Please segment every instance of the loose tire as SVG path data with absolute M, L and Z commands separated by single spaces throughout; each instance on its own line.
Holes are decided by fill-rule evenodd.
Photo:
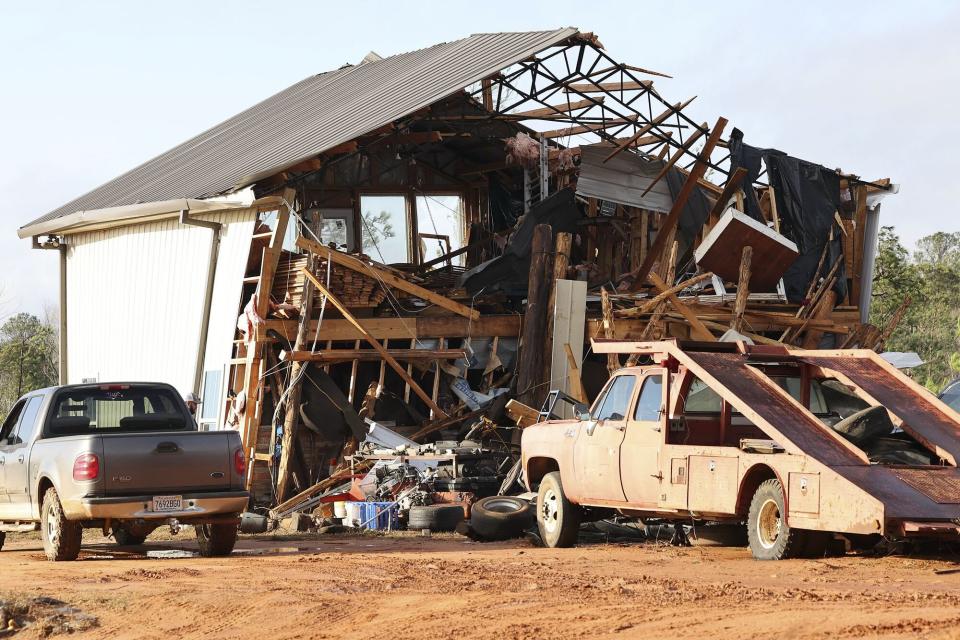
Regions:
M 518 498 L 507 496 L 491 496 L 477 501 L 471 508 L 471 517 L 470 524 L 474 532 L 479 536 L 488 540 L 503 540 L 521 537 L 526 529 L 533 524 L 533 512 L 528 501 Z
M 570 502 L 564 495 L 559 472 L 550 472 L 541 480 L 538 493 L 537 508 L 537 523 L 541 538 L 545 546 L 552 548 L 574 546 L 577 541 L 582 512 L 579 507 Z
M 772 479 L 764 482 L 759 486 L 751 502 L 748 518 L 747 529 L 749 545 L 753 556 L 759 560 L 779 560 L 791 558 L 822 556 L 832 535 L 826 532 L 804 530 L 789 527 L 785 520 L 786 511 L 783 489 L 779 480 Z
M 47 558 L 51 561 L 67 561 L 74 560 L 78 557 L 81 545 L 82 533 L 81 523 L 67 520 L 55 488 L 49 488 L 44 495 L 41 510 L 41 525 L 43 546 Z
M 236 524 L 208 524 L 195 526 L 196 535 L 201 557 L 216 557 L 229 555 L 232 551 L 237 540 L 238 530 Z
M 464 513 L 463 508 L 457 505 L 441 504 L 421 505 L 409 507 L 407 526 L 408 530 L 419 530 L 428 529 L 433 532 L 447 532 L 454 531 L 459 523 L 464 520 Z
M 117 545 L 122 546 L 136 546 L 141 545 L 146 541 L 147 534 L 140 535 L 131 532 L 123 525 L 113 525 L 112 530 L 113 538 Z

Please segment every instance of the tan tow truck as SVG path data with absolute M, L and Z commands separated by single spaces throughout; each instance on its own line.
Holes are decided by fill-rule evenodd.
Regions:
M 575 420 L 547 420 L 522 431 L 523 470 L 528 489 L 538 488 L 537 519 L 542 539 L 551 548 L 574 545 L 582 518 L 611 509 L 636 517 L 678 521 L 745 523 L 751 552 L 758 560 L 821 556 L 838 533 L 855 544 L 913 537 L 960 538 L 960 415 L 870 350 L 816 351 L 732 343 L 633 342 L 596 340 L 594 353 L 634 354 L 643 365 L 623 368 L 613 375 L 590 409 L 579 404 Z

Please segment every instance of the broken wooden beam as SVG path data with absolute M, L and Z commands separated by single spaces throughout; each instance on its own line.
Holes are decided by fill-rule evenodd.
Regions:
M 743 319 L 748 300 L 750 279 L 751 275 L 751 265 L 753 250 L 751 246 L 747 244 L 742 251 L 737 289 L 733 316 L 731 322 L 730 328 L 738 333 L 742 332 L 743 326 Z
M 280 360 L 286 362 L 296 362 L 333 363 L 357 360 L 364 361 L 375 361 L 382 360 L 382 355 L 377 350 L 351 349 L 332 349 L 323 351 L 314 352 L 303 350 L 288 351 L 283 349 L 280 353 Z M 454 349 L 413 349 L 386 349 L 387 353 L 393 358 L 406 361 L 415 360 L 453 360 L 467 358 L 466 351 Z
M 667 294 L 667 300 L 674 309 L 683 315 L 690 325 L 693 336 L 698 340 L 711 341 L 716 341 L 715 337 L 699 319 L 694 312 L 688 306 L 683 304 L 674 294 Z M 668 288 L 667 284 L 655 273 L 651 272 L 648 276 L 649 282 L 661 293 L 666 292 Z
M 519 119 L 552 119 L 558 116 L 569 117 L 569 112 L 577 110 L 591 107 L 603 102 L 603 98 L 586 99 L 554 105 L 548 105 L 544 107 L 522 112 L 515 112 L 504 114 Z
M 605 163 L 627 148 L 637 139 L 644 135 L 671 116 L 678 113 L 692 102 L 697 97 L 695 96 L 682 103 L 678 103 L 668 108 L 648 123 L 642 127 L 624 142 L 618 145 L 603 161 Z
M 666 245 L 676 228 L 684 208 L 695 187 L 697 187 L 699 179 L 703 177 L 709 164 L 710 156 L 720 137 L 727 123 L 726 118 L 720 117 L 717 121 L 687 178 L 676 198 L 667 217 L 663 220 L 654 243 L 640 268 L 633 286 L 634 291 L 640 287 L 655 262 L 663 252 Z
M 638 82 L 632 81 L 601 83 L 587 82 L 570 84 L 565 87 L 565 92 L 584 93 L 601 93 L 625 91 L 640 90 L 644 90 L 653 86 L 653 81 L 649 80 L 644 80 Z
M 708 128 L 708 122 L 703 122 L 700 128 L 683 143 L 664 165 L 655 177 L 641 194 L 641 198 L 647 195 L 652 188 L 660 181 L 679 160 L 684 154 L 689 153 L 692 146 L 703 134 Z M 668 148 L 667 144 L 664 149 Z
M 371 276 L 379 280 L 383 283 L 411 294 L 426 301 L 473 320 L 478 320 L 480 316 L 479 312 L 406 280 L 390 271 L 371 265 L 345 253 L 329 248 L 317 242 L 301 236 L 297 241 L 297 247 L 312 252 L 335 263 L 365 275 Z
M 368 342 L 411 388 L 414 392 L 436 415 L 443 417 L 447 415 L 406 371 L 387 351 L 385 347 L 367 331 L 340 300 L 335 296 L 307 269 L 300 269 L 322 295 L 326 296 L 328 301 L 355 327 Z

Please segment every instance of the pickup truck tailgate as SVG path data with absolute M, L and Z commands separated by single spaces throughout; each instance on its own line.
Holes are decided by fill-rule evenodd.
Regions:
M 143 434 L 118 434 L 102 438 L 104 457 L 103 464 L 106 495 L 156 494 L 168 491 L 179 493 L 194 490 L 225 490 L 230 488 L 232 457 L 228 432 L 171 432 Z

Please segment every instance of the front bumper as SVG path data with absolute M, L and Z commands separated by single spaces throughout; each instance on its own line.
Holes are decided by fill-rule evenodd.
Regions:
M 152 510 L 153 496 L 133 496 L 93 498 L 81 498 L 72 510 L 64 504 L 69 519 L 107 519 L 128 520 L 132 519 L 163 520 L 173 518 L 186 523 L 195 518 L 200 519 L 214 515 L 237 514 L 246 510 L 250 497 L 248 491 L 217 492 L 182 494 L 184 510 L 156 512 Z

